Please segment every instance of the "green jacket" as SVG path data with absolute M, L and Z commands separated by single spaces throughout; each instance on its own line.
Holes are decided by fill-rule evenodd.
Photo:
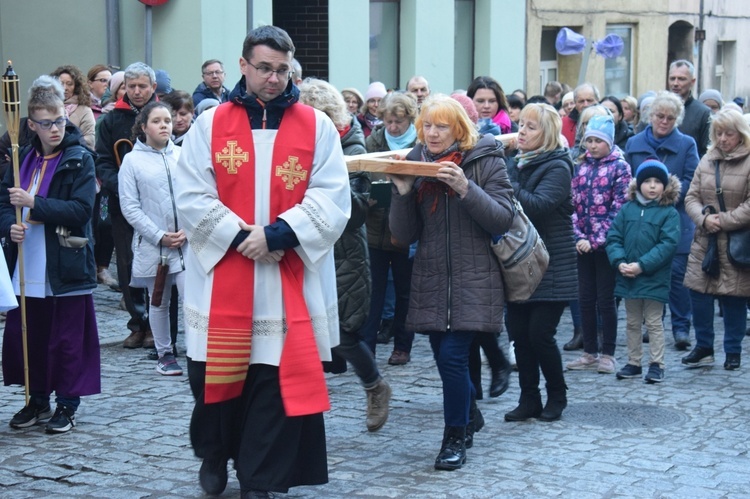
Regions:
M 680 217 L 675 207 L 680 193 L 680 181 L 674 176 L 670 176 L 670 182 L 659 201 L 642 204 L 636 197 L 637 186 L 634 178 L 629 186 L 629 200 L 615 218 L 607 236 L 606 249 L 610 263 L 615 268 L 617 275 L 615 295 L 625 299 L 648 299 L 664 303 L 668 302 L 671 277 L 671 265 L 680 237 Z M 617 270 L 618 264 L 638 262 L 643 272 L 635 278 L 625 277 Z

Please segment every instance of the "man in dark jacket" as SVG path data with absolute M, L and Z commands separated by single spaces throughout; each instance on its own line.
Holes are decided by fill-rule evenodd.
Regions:
M 133 236 L 133 230 L 120 211 L 118 191 L 118 170 L 123 158 L 132 148 L 132 143 L 124 142 L 132 140 L 132 129 L 138 114 L 145 105 L 156 99 L 156 78 L 153 69 L 141 62 L 136 62 L 126 68 L 124 79 L 126 94 L 116 104 L 113 110 L 103 116 L 97 131 L 96 150 L 98 157 L 96 161 L 97 176 L 102 181 L 102 190 L 109 195 L 109 207 L 112 223 L 112 233 L 115 245 L 119 285 L 122 290 L 126 308 L 131 317 L 127 326 L 131 333 L 122 345 L 126 348 L 154 347 L 148 320 L 145 289 L 129 287 L 133 256 L 131 244 Z
M 580 115 L 585 108 L 596 104 L 600 100 L 598 88 L 590 83 L 583 83 L 574 88 L 574 96 L 575 108 L 567 115 L 562 120 L 562 134 L 567 139 L 569 148 L 572 148 L 575 144 L 577 128 Z
M 684 101 L 684 117 L 679 129 L 682 133 L 693 137 L 697 145 L 699 159 L 706 153 L 709 140 L 709 119 L 711 115 L 710 109 L 692 96 L 692 89 L 696 81 L 694 65 L 686 60 L 678 60 L 671 63 L 668 76 L 669 90 L 677 95 Z
M 222 103 L 227 101 L 229 96 L 229 89 L 224 86 L 225 74 L 223 63 L 216 59 L 209 59 L 203 63 L 201 67 L 203 82 L 197 86 L 192 95 L 194 107 L 197 108 L 199 103 L 203 100 L 209 98 L 215 99 Z

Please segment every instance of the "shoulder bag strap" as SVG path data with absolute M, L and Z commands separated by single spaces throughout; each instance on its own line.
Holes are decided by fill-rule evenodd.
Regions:
M 721 187 L 720 174 L 720 164 L 719 160 L 715 160 L 714 165 L 715 163 L 715 172 L 716 194 L 719 205 L 721 211 L 726 211 L 723 196 L 723 191 Z

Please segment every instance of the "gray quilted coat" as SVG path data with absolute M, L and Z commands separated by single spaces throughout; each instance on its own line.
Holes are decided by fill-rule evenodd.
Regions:
M 469 191 L 463 199 L 437 180 L 418 177 L 411 192 L 401 197 L 394 189 L 389 220 L 392 233 L 396 239 L 411 243 L 419 241 L 413 267 L 409 310 L 405 328 L 419 332 L 454 331 L 498 332 L 502 330 L 504 297 L 503 286 L 498 263 L 490 248 L 491 235 L 506 233 L 511 224 L 513 215 L 511 198 L 512 190 L 506 171 L 502 148 L 491 135 L 485 135 L 473 149 L 467 152 L 461 165 L 469 182 Z M 420 160 L 422 146 L 418 144 L 406 158 Z M 480 188 L 474 178 L 474 164 L 484 187 Z M 437 185 L 421 187 L 428 182 L 437 182 Z

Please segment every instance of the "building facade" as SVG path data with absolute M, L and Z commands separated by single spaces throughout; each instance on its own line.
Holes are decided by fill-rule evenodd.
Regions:
M 488 75 L 497 79 L 508 93 L 520 87 L 530 95 L 542 93 L 545 82 L 557 79 L 574 87 L 581 79 L 595 83 L 604 94 L 639 95 L 646 91 L 666 88 L 667 67 L 671 61 L 683 57 L 696 63 L 698 81 L 695 92 L 709 88 L 719 89 L 726 99 L 750 94 L 750 67 L 737 52 L 750 41 L 750 2 L 711 0 L 603 0 L 593 3 L 583 0 L 323 0 L 172 0 L 151 8 L 136 0 L 68 0 L 59 3 L 46 0 L 0 0 L 0 55 L 11 60 L 26 87 L 35 77 L 63 64 L 75 64 L 85 71 L 97 62 L 122 67 L 139 59 L 171 73 L 173 87 L 191 92 L 201 80 L 200 65 L 205 59 L 218 58 L 225 63 L 227 87 L 238 81 L 241 45 L 248 28 L 272 22 L 288 30 L 295 42 L 304 75 L 325 78 L 339 88 L 354 87 L 364 90 L 371 81 L 383 81 L 388 88 L 404 88 L 410 76 L 423 75 L 434 91 L 445 92 L 467 87 L 473 76 Z M 583 54 L 562 56 L 555 51 L 555 37 L 562 26 L 582 34 L 588 42 L 597 42 L 609 34 L 621 35 L 626 48 L 618 58 L 606 59 L 592 53 L 583 73 Z

